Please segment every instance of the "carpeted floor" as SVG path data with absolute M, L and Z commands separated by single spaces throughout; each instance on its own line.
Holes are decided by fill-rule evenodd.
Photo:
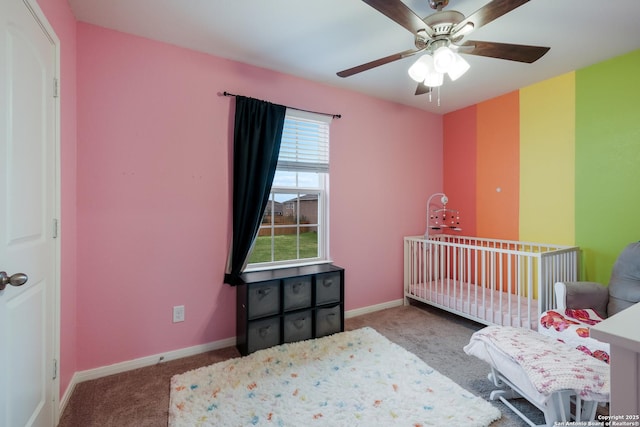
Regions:
M 235 347 L 231 347 L 81 383 L 77 385 L 61 417 L 59 427 L 148 427 L 166 426 L 168 421 L 169 389 L 170 380 L 173 375 L 235 357 L 240 357 Z M 388 309 L 345 320 L 345 329 L 350 330 L 370 326 L 389 339 L 421 358 L 429 365 L 471 392 L 487 400 L 494 387 L 487 379 L 488 365 L 476 358 L 466 355 L 462 349 L 467 344 L 472 333 L 484 326 L 421 304 Z M 493 423 L 491 427 L 528 426 L 500 402 L 490 402 L 501 410 L 503 418 Z M 521 398 L 516 406 L 538 424 L 545 422 L 542 413 Z

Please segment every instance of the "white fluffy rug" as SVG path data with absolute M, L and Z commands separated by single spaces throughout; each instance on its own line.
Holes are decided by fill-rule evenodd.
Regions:
M 169 427 L 220 426 L 404 426 L 410 427 L 431 426 L 486 426 L 501 416 L 500 411 L 485 400 L 475 396 L 430 367 L 416 356 L 388 340 L 369 327 L 316 339 L 283 345 L 255 352 L 248 356 L 229 360 L 174 376 L 171 381 Z

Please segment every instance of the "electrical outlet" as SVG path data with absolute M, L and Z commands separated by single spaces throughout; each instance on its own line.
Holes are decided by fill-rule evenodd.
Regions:
M 173 309 L 173 323 L 182 322 L 185 320 L 185 309 L 184 305 L 179 305 L 181 306 L 174 306 Z

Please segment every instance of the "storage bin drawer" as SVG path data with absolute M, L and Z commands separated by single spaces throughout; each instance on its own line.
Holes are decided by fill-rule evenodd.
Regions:
M 263 319 L 249 322 L 247 334 L 247 352 L 251 353 L 258 350 L 271 347 L 280 344 L 280 317 L 272 317 L 274 318 Z
M 304 276 L 298 277 L 283 280 L 284 307 L 284 311 L 311 307 L 312 291 L 312 285 L 311 276 Z
M 335 302 L 340 302 L 341 293 L 340 272 L 332 272 L 330 273 L 318 274 L 316 277 L 315 291 L 316 305 L 320 305 Z
M 284 316 L 284 342 L 286 343 L 304 340 L 312 338 L 312 322 L 313 322 L 311 310 L 306 310 L 304 311 L 288 314 Z
M 247 308 L 248 318 L 251 319 L 278 314 L 280 311 L 280 290 L 279 281 L 273 281 L 249 285 L 248 289 L 247 302 L 248 306 Z
M 342 331 L 341 305 L 337 305 L 329 308 L 320 308 L 316 309 L 316 313 L 315 336 L 316 338 Z

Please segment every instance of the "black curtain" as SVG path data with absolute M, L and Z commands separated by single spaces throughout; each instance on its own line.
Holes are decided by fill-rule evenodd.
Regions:
M 244 268 L 254 240 L 258 232 L 261 220 L 268 201 L 271 187 L 275 173 L 280 147 L 285 115 L 286 107 L 251 98 L 236 95 L 235 125 L 234 123 L 233 186 L 232 241 L 229 260 L 224 282 L 235 286 Z

